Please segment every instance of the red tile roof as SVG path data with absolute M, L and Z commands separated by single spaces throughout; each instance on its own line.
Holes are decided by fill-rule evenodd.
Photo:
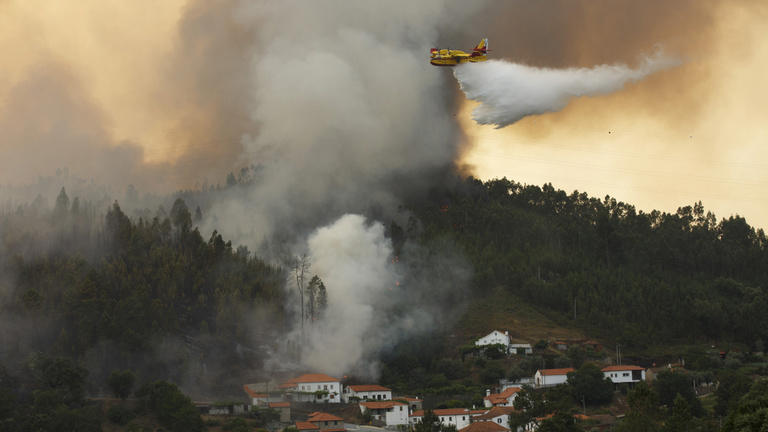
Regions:
M 286 384 L 309 383 L 330 382 L 338 382 L 339 380 L 324 374 L 305 374 L 290 380 L 285 383 Z
M 480 420 L 489 420 L 493 419 L 502 415 L 508 415 L 514 413 L 516 410 L 512 407 L 493 407 L 491 410 L 484 414 L 479 416 L 476 416 L 475 419 Z
M 388 409 L 395 406 L 404 406 L 408 404 L 396 401 L 364 401 L 359 404 L 369 409 Z
M 411 402 L 421 402 L 422 400 L 417 397 L 403 396 L 396 396 L 398 397 L 393 397 L 393 400 L 401 400 Z
M 320 412 L 314 412 L 309 415 L 308 422 L 327 421 L 343 421 L 343 419 L 339 417 L 335 416 L 331 414 Z
M 362 392 L 383 391 L 391 391 L 391 389 L 378 385 L 349 385 L 348 387 L 352 390 L 356 392 Z
M 567 373 L 576 371 L 572 368 L 561 368 L 559 369 L 546 369 L 540 370 L 541 374 L 541 375 L 545 376 L 562 375 L 567 375 Z
M 290 407 L 290 402 L 269 402 L 268 406 L 271 408 L 281 408 Z
M 639 366 L 631 365 L 611 365 L 613 366 L 608 366 L 601 369 L 601 371 L 605 372 L 612 371 L 619 371 L 640 370 L 645 370 L 645 368 Z
M 501 425 L 494 422 L 486 422 L 482 421 L 473 423 L 459 430 L 459 432 L 497 432 L 508 431 L 511 430 Z
M 319 430 L 319 427 L 313 423 L 309 422 L 303 422 L 297 421 L 296 424 L 296 428 L 299 430 Z
M 521 390 L 521 388 L 514 387 L 510 387 L 501 392 L 502 393 L 493 394 L 483 397 L 490 401 L 493 405 L 507 403 L 509 398 L 510 397 Z
M 248 384 L 247 384 L 243 386 L 244 391 L 251 397 L 254 398 L 266 398 L 268 394 L 262 393 L 257 393 L 250 388 Z

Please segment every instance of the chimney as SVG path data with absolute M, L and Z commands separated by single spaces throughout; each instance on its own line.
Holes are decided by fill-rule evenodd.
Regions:
M 486 389 L 486 396 L 489 396 L 491 393 L 490 389 Z
M 506 329 L 504 333 L 506 337 L 507 335 L 508 337 L 508 332 Z

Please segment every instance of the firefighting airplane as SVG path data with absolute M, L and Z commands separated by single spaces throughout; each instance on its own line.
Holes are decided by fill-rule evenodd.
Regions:
M 473 50 L 472 53 L 467 53 L 461 50 L 431 48 L 431 57 L 430 64 L 437 66 L 455 66 L 459 64 L 470 62 L 481 62 L 487 60 L 488 42 L 488 38 L 483 38 Z

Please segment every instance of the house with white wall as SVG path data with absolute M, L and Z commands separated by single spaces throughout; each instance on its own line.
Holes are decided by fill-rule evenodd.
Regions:
M 519 387 L 509 387 L 499 393 L 493 394 L 490 393 L 490 390 L 486 390 L 486 395 L 484 398 L 484 407 L 489 408 L 497 406 L 512 407 L 517 394 L 522 389 Z
M 324 374 L 305 374 L 286 382 L 280 386 L 285 392 L 286 398 L 300 402 L 329 403 L 341 403 L 341 384 L 339 380 Z
M 363 401 L 359 403 L 360 408 L 362 413 L 370 412 L 373 419 L 385 422 L 386 426 L 409 425 L 409 408 L 407 403 L 389 400 L 390 401 Z
M 493 408 L 481 415 L 473 416 L 473 422 L 493 422 L 506 428 L 510 428 L 510 415 L 516 411 L 512 406 L 498 406 Z
M 605 378 L 609 378 L 614 384 L 631 383 L 635 383 L 646 380 L 646 371 L 643 367 L 632 365 L 613 365 L 601 369 Z
M 574 372 L 574 368 L 561 368 L 559 369 L 544 369 L 538 370 L 534 376 L 535 387 L 547 387 L 567 383 L 567 373 Z
M 342 418 L 328 413 L 318 412 L 313 412 L 308 416 L 307 422 L 314 424 L 322 431 L 331 432 L 340 432 L 345 431 L 344 422 Z
M 509 348 L 510 343 L 510 339 L 507 331 L 502 332 L 495 330 L 488 334 L 478 339 L 475 343 L 476 346 L 481 346 L 494 345 L 499 344 L 504 346 L 506 352 Z
M 392 400 L 392 393 L 391 389 L 378 385 L 349 385 L 344 387 L 343 400 L 348 403 L 352 400 L 360 401 L 375 400 Z
M 465 408 L 455 408 L 451 409 L 437 409 L 432 412 L 437 416 L 440 423 L 446 426 L 454 426 L 458 429 L 462 429 L 470 424 L 470 411 Z M 424 412 L 423 410 L 419 410 L 409 416 L 409 422 L 412 427 L 423 420 Z

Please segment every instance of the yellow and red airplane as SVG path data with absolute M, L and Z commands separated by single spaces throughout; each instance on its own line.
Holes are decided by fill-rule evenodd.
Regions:
M 460 50 L 445 49 L 431 48 L 431 57 L 430 64 L 437 66 L 455 66 L 459 64 L 471 62 L 481 62 L 487 60 L 488 44 L 488 39 L 484 37 L 473 50 L 471 54 Z

